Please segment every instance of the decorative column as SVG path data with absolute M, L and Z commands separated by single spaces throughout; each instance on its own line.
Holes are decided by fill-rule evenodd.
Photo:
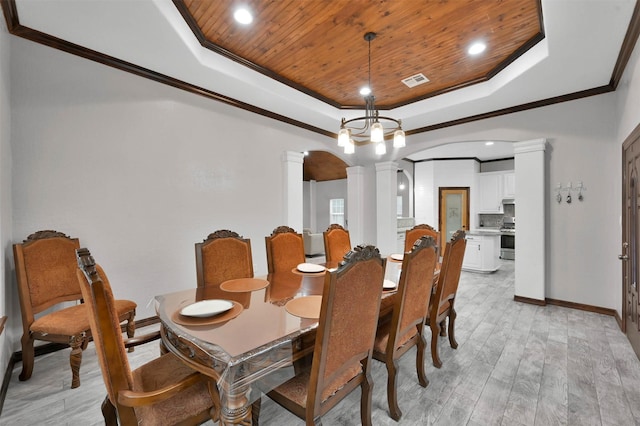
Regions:
M 283 223 L 296 230 L 296 232 L 301 233 L 303 226 L 303 165 L 304 155 L 300 152 L 285 151 L 282 156 L 283 178 Z
M 397 251 L 397 179 L 398 164 L 394 162 L 375 163 L 376 175 L 376 214 L 377 246 L 383 255 L 390 254 Z
M 364 242 L 364 238 L 365 192 L 365 186 L 364 182 L 365 176 L 365 168 L 361 166 L 354 166 L 346 168 L 347 176 L 347 218 L 346 227 L 349 231 L 350 239 L 353 247 Z
M 312 232 L 320 232 L 324 230 L 317 229 L 317 210 L 316 193 L 317 189 L 315 180 L 309 180 L 309 210 L 310 214 L 309 223 L 309 227 Z M 302 232 L 301 230 L 297 232 Z
M 514 299 L 519 301 L 537 304 L 545 305 L 546 249 L 546 244 L 545 240 L 546 228 L 545 214 L 546 210 L 545 181 L 545 155 L 546 139 L 540 139 L 514 143 L 516 194 L 516 214 L 517 220 L 515 268 L 515 290 Z

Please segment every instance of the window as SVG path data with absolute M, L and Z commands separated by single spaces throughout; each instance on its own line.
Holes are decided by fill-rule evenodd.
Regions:
M 344 227 L 344 199 L 330 199 L 330 224 L 338 224 Z
M 403 197 L 402 195 L 398 195 L 397 198 L 397 204 L 396 209 L 397 213 L 397 217 L 403 217 Z

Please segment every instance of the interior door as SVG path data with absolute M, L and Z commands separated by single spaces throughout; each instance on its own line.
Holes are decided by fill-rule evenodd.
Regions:
M 441 236 L 443 247 L 447 241 L 449 241 L 455 232 L 459 229 L 469 230 L 469 187 L 458 187 L 454 188 L 444 187 L 439 187 L 439 228 Z
M 640 168 L 640 125 L 623 144 L 623 186 L 622 243 L 622 253 L 618 256 L 622 262 L 623 297 L 622 312 L 622 328 L 626 333 L 629 340 L 636 353 L 640 358 L 640 326 L 638 288 L 638 269 L 640 262 L 638 250 L 638 244 L 640 228 L 639 222 L 640 218 L 640 184 L 638 180 L 638 172 Z

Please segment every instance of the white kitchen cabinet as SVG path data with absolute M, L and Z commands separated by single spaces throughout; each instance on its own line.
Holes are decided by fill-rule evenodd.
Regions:
M 481 258 L 481 237 L 477 236 L 467 235 L 466 239 L 467 241 L 463 262 L 462 268 L 466 270 L 473 270 L 480 269 L 482 265 Z
M 491 173 L 482 173 L 478 174 L 479 182 L 479 191 L 480 195 L 479 200 L 479 208 L 478 213 L 502 213 L 503 185 L 503 174 L 490 172 Z
M 503 198 L 515 198 L 515 172 L 511 171 L 505 172 L 487 172 L 478 174 L 479 192 L 479 206 L 478 213 L 489 213 L 500 214 L 504 212 L 502 202 Z
M 474 233 L 473 231 L 468 233 L 466 237 L 467 243 L 463 260 L 462 270 L 487 273 L 494 272 L 499 269 L 498 257 L 499 249 L 499 241 L 500 237 L 499 233 L 486 233 L 482 231 Z
M 515 172 L 505 172 L 503 175 L 503 198 L 515 198 Z

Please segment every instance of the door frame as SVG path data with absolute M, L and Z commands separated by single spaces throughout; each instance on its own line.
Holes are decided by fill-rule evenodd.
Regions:
M 629 135 L 622 144 L 622 179 L 621 210 L 622 214 L 621 255 L 627 255 L 629 251 L 622 245 L 626 242 L 629 231 L 629 225 L 627 215 L 627 197 L 626 195 L 628 190 L 627 185 L 628 181 L 627 176 L 627 150 L 632 144 L 640 140 L 640 125 L 638 125 Z M 620 328 L 622 332 L 626 334 L 627 330 L 627 292 L 625 275 L 627 275 L 627 261 L 621 261 L 621 283 L 622 295 L 621 318 Z
M 467 228 L 471 227 L 470 226 L 470 187 L 438 187 L 438 228 L 441 234 L 442 242 L 443 245 L 446 244 L 446 238 L 445 231 L 447 231 L 443 228 L 442 211 L 442 201 L 443 197 L 442 192 L 448 190 L 456 190 L 465 192 L 466 200 L 466 220 Z M 466 229 L 463 225 L 463 230 L 467 231 L 470 229 Z

